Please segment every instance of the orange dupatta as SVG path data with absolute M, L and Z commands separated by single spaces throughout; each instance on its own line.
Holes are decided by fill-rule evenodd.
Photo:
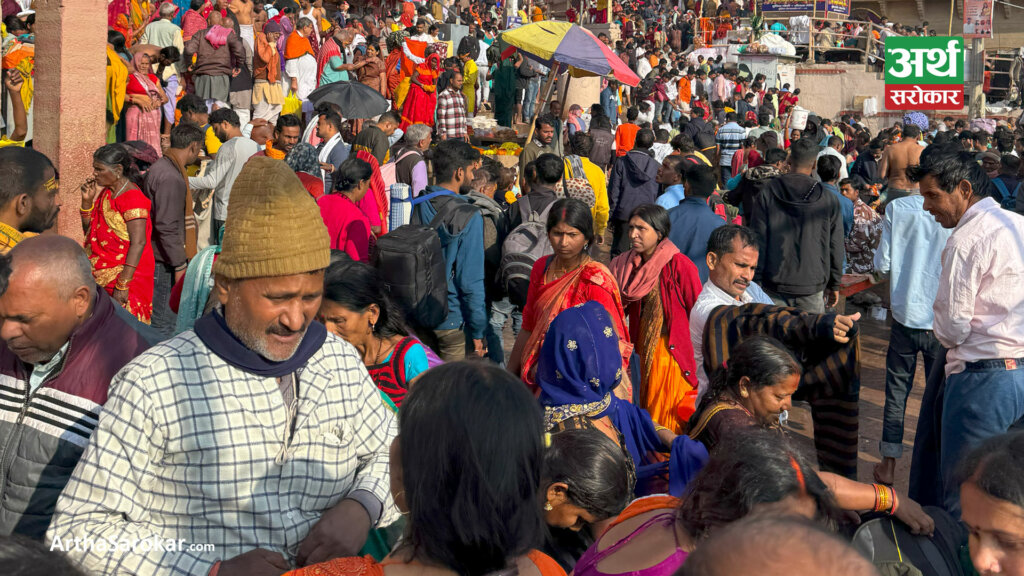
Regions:
M 284 58 L 290 60 L 304 56 L 305 54 L 314 55 L 312 47 L 308 38 L 301 36 L 297 31 L 293 31 L 288 37 L 286 41 Z
M 633 345 L 629 343 L 628 334 L 624 324 L 624 311 L 615 279 L 605 266 L 595 261 L 591 261 L 579 268 L 540 287 L 537 299 L 533 308 L 539 316 L 525 347 L 520 377 L 535 394 L 540 392 L 536 380 L 536 369 L 545 336 L 551 323 L 558 314 L 570 307 L 591 300 L 599 301 L 607 309 L 610 303 L 615 309 L 608 311 L 619 336 L 624 368 L 628 368 L 628 362 L 633 350 Z M 587 297 L 589 289 L 579 290 L 584 283 L 605 291 L 609 294 L 611 302 L 603 301 Z M 632 386 L 626 370 L 623 381 L 627 401 L 632 398 Z

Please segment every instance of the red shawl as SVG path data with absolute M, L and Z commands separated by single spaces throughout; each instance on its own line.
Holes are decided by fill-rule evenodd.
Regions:
M 317 60 L 318 65 L 317 72 L 317 77 L 318 83 L 328 62 L 334 57 L 341 57 L 342 55 L 340 47 L 338 45 L 336 40 L 333 37 L 328 39 L 321 45 Z
M 186 41 L 190 39 L 194 34 L 204 29 L 208 26 L 207 22 L 199 12 L 193 10 L 189 10 L 184 13 L 182 20 L 182 30 L 183 40 Z
M 356 154 L 358 158 L 365 161 L 370 164 L 373 171 L 370 183 L 370 190 L 373 194 L 376 201 L 382 234 L 388 232 L 389 214 L 389 202 L 388 191 L 386 190 L 384 181 L 381 175 L 378 162 L 372 154 L 365 150 L 358 150 Z

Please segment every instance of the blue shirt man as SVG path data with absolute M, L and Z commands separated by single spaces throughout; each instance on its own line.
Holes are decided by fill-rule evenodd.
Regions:
M 723 226 L 725 222 L 708 206 L 707 199 L 714 191 L 717 177 L 714 168 L 701 164 L 688 166 L 684 176 L 685 180 L 686 196 L 677 206 L 669 210 L 670 227 L 669 238 L 683 254 L 687 256 L 697 267 L 703 284 L 708 281 L 710 271 L 706 261 L 708 239 L 716 228 Z
M 462 360 L 466 355 L 467 339 L 472 340 L 474 353 L 479 357 L 485 354 L 484 334 L 488 323 L 485 297 L 483 219 L 478 209 L 454 191 L 473 178 L 473 167 L 479 160 L 479 153 L 464 141 L 447 140 L 437 145 L 438 159 L 433 162 L 436 185 L 429 186 L 413 202 L 413 222 L 435 227 L 440 238 L 447 268 L 448 316 L 441 324 L 432 328 L 435 342 L 444 361 Z M 440 211 L 441 217 L 433 221 Z

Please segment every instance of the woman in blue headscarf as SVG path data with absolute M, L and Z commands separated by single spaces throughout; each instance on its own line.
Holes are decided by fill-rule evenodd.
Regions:
M 637 494 L 665 492 L 664 477 L 668 471 L 671 493 L 680 493 L 688 480 L 706 461 L 707 453 L 703 446 L 685 436 L 677 436 L 667 428 L 655 425 L 648 412 L 617 396 L 614 391 L 620 384 L 623 374 L 617 334 L 607 310 L 598 302 L 590 301 L 560 312 L 550 324 L 543 344 L 537 369 L 537 379 L 541 392 L 540 399 L 545 411 L 544 418 L 546 431 L 582 428 L 597 428 L 617 442 L 631 458 L 637 470 Z M 664 455 L 670 452 L 672 461 L 666 463 Z M 660 476 L 663 482 L 652 484 Z

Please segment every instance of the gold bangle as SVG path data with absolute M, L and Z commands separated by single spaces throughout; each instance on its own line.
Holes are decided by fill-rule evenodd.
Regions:
M 126 281 L 118 279 L 115 285 L 115 290 L 120 291 L 127 291 L 130 280 Z
M 90 207 L 86 209 L 84 208 L 80 208 L 80 212 L 84 214 L 87 214 L 92 212 L 95 207 L 95 202 L 93 202 L 90 206 Z

